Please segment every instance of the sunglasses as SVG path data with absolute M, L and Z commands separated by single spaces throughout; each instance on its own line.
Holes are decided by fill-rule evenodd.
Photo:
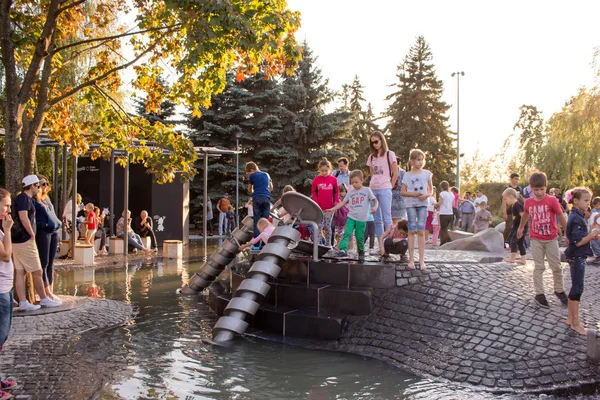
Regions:
M 379 140 L 376 140 L 369 142 L 373 145 L 379 144 L 380 142 Z
M 45 187 L 49 186 L 49 183 L 48 182 L 43 182 L 45 183 L 41 183 L 42 188 L 43 187 Z

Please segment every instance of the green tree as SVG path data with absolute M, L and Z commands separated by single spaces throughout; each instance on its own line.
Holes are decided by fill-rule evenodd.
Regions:
M 138 97 L 134 99 L 136 114 L 146 119 L 151 123 L 158 122 L 165 124 L 172 123 L 169 119 L 176 114 L 176 108 L 177 104 L 175 102 L 165 99 L 161 102 L 159 108 L 155 110 L 148 111 L 146 104 L 149 99 L 146 97 L 142 99 Z M 163 77 L 159 77 L 157 81 L 158 85 L 162 87 L 161 92 L 166 93 L 168 92 L 169 88 Z M 160 97 L 166 97 L 165 95 Z
M 210 107 L 211 96 L 224 88 L 226 71 L 235 66 L 238 78 L 256 73 L 261 65 L 267 75 L 292 72 L 302 53 L 293 36 L 299 25 L 299 14 L 287 10 L 285 1 L 255 2 L 228 0 L 213 2 L 191 2 L 184 0 L 136 0 L 130 3 L 113 0 L 102 1 L 84 0 L 51 0 L 40 2 L 29 0 L 0 0 L 0 51 L 3 68 L 4 96 L 1 101 L 5 116 L 7 185 L 11 191 L 18 189 L 21 175 L 32 172 L 37 138 L 44 124 L 50 127 L 50 137 L 70 145 L 74 154 L 84 154 L 92 143 L 100 144 L 91 157 L 106 156 L 116 146 L 130 151 L 133 162 L 143 162 L 160 181 L 172 180 L 177 169 L 187 178 L 195 173 L 193 166 L 195 154 L 188 140 L 163 123 L 150 124 L 146 119 L 128 116 L 118 98 L 113 97 L 122 83 L 118 72 L 131 66 L 135 68 L 134 88 L 147 92 L 146 112 L 156 112 L 165 99 L 190 105 L 198 115 L 200 107 Z M 75 104 L 94 103 L 104 111 L 93 124 L 75 117 Z M 168 94 L 162 93 L 158 80 L 165 67 L 178 74 Z M 85 70 L 79 70 L 73 85 L 63 83 L 64 74 L 73 73 L 70 64 L 79 63 Z M 127 28 L 120 23 L 119 15 L 135 14 L 135 26 Z M 137 138 L 141 143 L 150 142 L 169 150 L 170 154 L 145 146 L 133 146 Z M 122 41 L 127 38 L 134 54 L 130 57 L 123 53 Z M 89 51 L 95 51 L 93 60 L 86 64 L 80 61 Z M 110 31 L 109 36 L 97 33 Z M 83 9 L 91 4 L 87 14 Z
M 519 172 L 525 175 L 531 170 L 535 168 L 540 162 L 539 158 L 541 154 L 540 151 L 544 143 L 545 138 L 544 129 L 544 121 L 542 117 L 542 113 L 533 105 L 522 105 L 520 108 L 520 115 L 518 120 L 513 129 L 520 131 L 518 138 L 518 150 L 517 155 Z
M 316 60 L 307 44 L 303 44 L 303 59 L 292 76 L 284 77 L 281 87 L 281 106 L 276 112 L 282 123 L 282 133 L 278 138 L 276 146 L 273 150 L 273 154 L 279 161 L 273 165 L 270 173 L 278 190 L 287 184 L 292 184 L 298 191 L 309 193 L 312 180 L 315 176 L 318 162 L 323 157 L 328 157 L 331 161 L 344 154 L 340 151 L 348 141 L 346 133 L 351 120 L 349 112 L 342 110 L 327 112 L 327 106 L 333 102 L 335 98 L 334 94 L 328 86 L 328 80 L 323 78 L 320 69 L 315 65 Z
M 455 165 L 455 134 L 449 130 L 447 112 L 450 106 L 441 100 L 443 93 L 443 83 L 437 77 L 430 48 L 423 37 L 419 35 L 402 63 L 398 67 L 398 82 L 392 85 L 396 90 L 385 99 L 393 101 L 384 113 L 389 119 L 386 128 L 386 132 L 389 136 L 388 142 L 391 149 L 397 153 L 403 161 L 408 158 L 409 151 L 414 148 L 419 148 L 427 154 L 427 169 L 431 170 L 435 181 L 447 180 L 451 183 L 455 181 L 454 169 Z

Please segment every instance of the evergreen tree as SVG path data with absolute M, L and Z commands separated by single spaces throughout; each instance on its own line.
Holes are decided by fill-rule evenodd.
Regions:
M 454 133 L 449 130 L 447 113 L 449 105 L 442 101 L 443 87 L 441 80 L 437 78 L 430 49 L 423 37 L 419 36 L 402 63 L 397 68 L 399 82 L 392 85 L 397 90 L 386 98 L 393 101 L 384 114 L 390 118 L 386 127 L 389 138 L 388 143 L 390 148 L 397 153 L 403 162 L 408 158 L 409 151 L 414 148 L 419 148 L 427 154 L 427 164 L 426 168 L 432 171 L 435 183 L 445 179 L 451 183 L 455 181 L 455 158 L 456 154 Z
M 344 154 L 340 151 L 348 141 L 347 129 L 351 122 L 349 111 L 337 110 L 327 113 L 326 108 L 335 98 L 334 94 L 328 87 L 328 79 L 323 79 L 320 69 L 315 66 L 316 59 L 307 44 L 303 43 L 303 58 L 294 74 L 284 78 L 281 87 L 281 105 L 276 112 L 282 123 L 282 132 L 279 138 L 278 148 L 272 150 L 271 159 L 271 174 L 276 190 L 289 183 L 298 190 L 308 195 L 312 179 L 315 177 L 318 162 L 322 157 L 326 157 L 332 162 Z

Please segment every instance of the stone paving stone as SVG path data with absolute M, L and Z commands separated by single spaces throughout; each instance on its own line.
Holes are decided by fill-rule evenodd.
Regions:
M 117 301 L 80 297 L 60 296 L 66 305 L 63 311 L 34 315 L 16 312 L 13 318 L 13 328 L 1 354 L 3 376 L 14 376 L 22 386 L 12 392 L 16 399 L 82 399 L 89 398 L 100 389 L 103 383 L 114 375 L 115 371 L 106 366 L 100 366 L 78 356 L 75 346 L 82 332 L 92 329 L 101 329 L 116 326 L 130 321 L 135 314 L 132 305 Z
M 342 338 L 333 348 L 375 357 L 373 348 L 360 348 L 343 338 L 372 338 L 380 326 L 390 327 L 396 346 L 388 351 L 406 356 L 403 367 L 420 375 L 438 376 L 454 382 L 509 392 L 537 391 L 580 386 L 584 382 L 600 382 L 600 367 L 587 361 L 585 338 L 572 333 L 563 322 L 566 318 L 566 309 L 552 293 L 552 275 L 548 269 L 543 277 L 551 309 L 541 309 L 533 302 L 532 263 L 519 267 L 503 263 L 477 263 L 478 254 L 460 255 L 455 252 L 430 251 L 426 259 L 440 259 L 439 263 L 429 261 L 427 273 L 429 280 L 411 284 L 409 279 L 422 277 L 405 275 L 406 269 L 401 265 L 396 268 L 403 285 L 394 289 L 376 289 L 373 294 L 374 310 L 368 318 L 350 317 Z M 586 271 L 586 285 L 581 304 L 582 321 L 588 326 L 600 326 L 600 309 L 591 306 L 600 302 L 600 268 L 590 266 Z M 570 281 L 568 268 L 564 268 L 565 286 L 568 292 Z M 444 260 L 455 260 L 465 258 L 453 265 Z

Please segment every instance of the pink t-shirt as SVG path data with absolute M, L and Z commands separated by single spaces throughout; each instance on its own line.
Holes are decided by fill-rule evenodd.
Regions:
M 270 226 L 266 228 L 256 237 L 254 238 L 249 242 L 253 245 L 261 241 L 266 244 L 271 236 L 275 228 L 274 226 Z
M 367 165 L 373 169 L 373 174 L 372 174 L 369 187 L 373 190 L 392 189 L 390 168 L 396 161 L 396 156 L 393 151 L 387 150 L 387 160 L 386 155 L 375 157 L 369 156 L 367 160 Z
M 459 202 L 459 194 L 453 192 L 454 198 L 454 199 L 452 207 L 454 208 L 458 208 Z
M 546 195 L 544 199 L 540 201 L 538 201 L 533 197 L 526 199 L 524 205 L 525 212 L 528 213 L 530 217 L 529 222 L 531 239 L 546 240 L 554 240 L 557 236 L 557 225 L 556 218 L 557 214 L 562 214 L 562 210 L 557 198 L 553 196 Z
M 313 179 L 312 186 L 312 199 L 319 205 L 322 210 L 326 210 L 332 208 L 336 204 L 340 202 L 339 195 L 339 190 L 337 180 L 334 176 L 330 175 L 325 177 L 318 175 Z

